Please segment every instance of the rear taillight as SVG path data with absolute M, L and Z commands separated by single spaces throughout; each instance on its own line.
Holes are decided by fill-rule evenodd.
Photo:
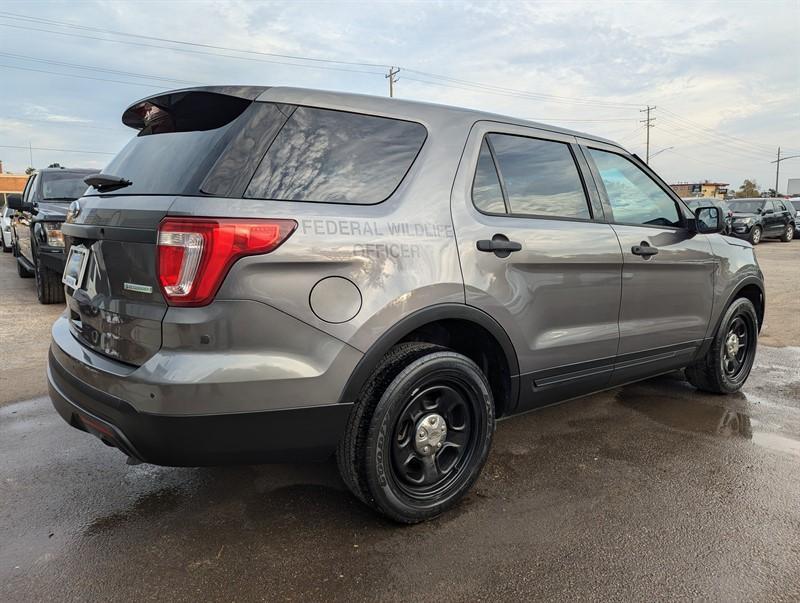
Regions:
M 170 305 L 183 306 L 199 306 L 210 303 L 232 264 L 241 257 L 271 252 L 284 242 L 293 232 L 298 224 L 294 220 L 278 219 L 258 219 L 166 218 L 160 224 L 158 235 L 157 273 L 161 289 L 165 298 Z

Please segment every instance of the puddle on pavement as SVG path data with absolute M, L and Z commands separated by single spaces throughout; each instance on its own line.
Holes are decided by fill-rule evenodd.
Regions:
M 743 393 L 710 397 L 695 390 L 687 384 L 668 378 L 662 379 L 636 384 L 622 388 L 616 396 L 619 403 L 638 412 L 657 422 L 674 429 L 726 438 L 738 438 L 750 440 L 757 445 L 777 451 L 800 456 L 800 441 L 785 435 L 761 429 L 761 422 L 751 419 L 749 401 Z

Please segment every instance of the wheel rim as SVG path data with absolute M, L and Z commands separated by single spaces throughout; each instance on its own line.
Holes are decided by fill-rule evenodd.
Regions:
M 722 365 L 722 370 L 726 377 L 734 381 L 740 380 L 747 372 L 751 363 L 755 340 L 755 327 L 747 316 L 743 314 L 737 314 L 731 319 L 723 342 Z
M 478 431 L 477 419 L 478 399 L 471 389 L 455 379 L 439 379 L 416 388 L 398 416 L 393 432 L 391 455 L 391 474 L 399 488 L 408 496 L 421 500 L 436 498 L 456 483 L 469 465 L 475 450 Z
M 760 236 L 761 232 L 759 228 L 755 228 L 753 232 L 753 242 L 756 243 L 760 241 Z
M 787 240 L 791 240 L 793 238 L 794 228 L 790 225 L 786 227 L 786 232 L 785 236 Z

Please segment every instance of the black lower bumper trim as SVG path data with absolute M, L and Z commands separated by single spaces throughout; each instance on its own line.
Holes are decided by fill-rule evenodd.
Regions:
M 166 416 L 138 412 L 129 404 L 80 382 L 63 368 L 50 353 L 48 369 L 48 385 L 53 406 L 69 424 L 92 434 L 128 455 L 148 463 L 169 466 L 205 466 L 246 463 L 282 462 L 304 460 L 324 460 L 334 452 L 351 410 L 351 404 L 340 404 L 251 413 L 191 416 Z

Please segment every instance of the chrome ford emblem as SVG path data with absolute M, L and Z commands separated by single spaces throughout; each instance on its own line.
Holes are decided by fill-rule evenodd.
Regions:
M 81 208 L 80 204 L 77 200 L 71 202 L 68 208 L 67 217 L 67 221 L 69 222 L 73 221 L 75 217 L 76 217 L 80 214 Z

